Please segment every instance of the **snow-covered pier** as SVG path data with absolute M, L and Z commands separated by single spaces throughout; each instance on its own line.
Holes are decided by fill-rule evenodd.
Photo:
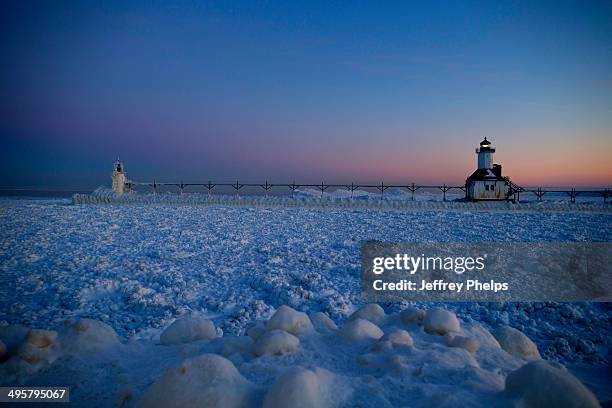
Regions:
M 160 205 L 214 205 L 248 207 L 301 207 L 324 208 L 351 208 L 410 211 L 429 210 L 474 211 L 565 211 L 612 212 L 610 203 L 591 198 L 581 202 L 574 202 L 562 196 L 549 196 L 550 200 L 514 202 L 509 201 L 474 202 L 467 201 L 460 196 L 442 197 L 425 193 L 414 196 L 400 190 L 393 190 L 383 197 L 361 190 L 353 191 L 352 195 L 341 190 L 321 195 L 315 190 L 297 190 L 291 195 L 231 195 L 192 193 L 178 194 L 170 193 L 156 194 L 128 193 L 119 195 L 108 189 L 99 189 L 91 194 L 75 194 L 72 198 L 73 204 Z

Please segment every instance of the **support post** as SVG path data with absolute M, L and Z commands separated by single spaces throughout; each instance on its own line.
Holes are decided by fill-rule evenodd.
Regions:
M 292 198 L 294 198 L 294 194 L 297 187 L 296 186 L 295 181 L 293 181 L 291 185 L 288 186 L 291 188 L 292 194 L 291 192 Z
M 239 184 L 239 181 L 237 180 L 235 185 L 232 185 L 232 186 L 236 191 L 236 196 L 239 197 L 239 189 L 243 187 L 243 185 Z
M 209 180 L 207 185 L 206 185 L 208 192 L 208 197 L 210 200 L 211 196 L 212 190 L 216 185 L 211 183 L 211 181 Z
M 385 192 L 384 182 L 381 181 L 381 185 L 379 189 L 381 194 L 381 198 L 380 196 L 381 201 L 383 200 L 384 190 Z
M 260 185 L 265 191 L 265 196 L 268 197 L 268 192 L 272 187 L 272 185 L 268 183 L 267 179 L 265 182 L 265 185 Z

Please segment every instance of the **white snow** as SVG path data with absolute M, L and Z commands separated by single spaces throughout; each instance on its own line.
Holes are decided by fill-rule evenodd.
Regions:
M 272 385 L 266 394 L 263 403 L 263 408 L 283 408 L 287 407 L 300 408 L 328 408 L 339 406 L 344 396 L 342 390 L 338 390 L 334 385 L 333 374 L 321 368 L 307 369 L 299 367 L 287 371 Z
M 267 332 L 260 336 L 255 342 L 253 350 L 256 356 L 262 356 L 267 354 L 281 356 L 285 354 L 294 352 L 298 349 L 300 342 L 299 338 L 289 333 L 282 330 L 276 330 L 276 329 Z
M 459 321 L 454 313 L 440 308 L 436 308 L 427 311 L 423 322 L 424 330 L 432 334 L 443 335 L 449 333 L 458 332 L 460 329 Z
M 301 339 L 283 330 L 266 331 L 254 342 L 250 336 L 222 336 L 211 341 L 160 345 L 154 339 L 125 342 L 119 346 L 93 350 L 75 350 L 61 343 L 62 333 L 57 336 L 59 342 L 39 349 L 25 338 L 19 348 L 33 354 L 14 356 L 0 366 L 0 379 L 12 384 L 45 383 L 53 379 L 71 387 L 71 399 L 77 405 L 84 405 L 94 397 L 98 406 L 123 405 L 145 407 L 168 406 L 272 407 L 283 406 L 310 407 L 393 406 L 408 404 L 423 407 L 438 404 L 483 407 L 520 403 L 527 407 L 542 406 L 544 402 L 557 406 L 566 399 L 576 406 L 593 406 L 594 397 L 578 380 L 558 367 L 524 365 L 525 361 L 502 350 L 489 333 L 480 324 L 463 322 L 457 335 L 442 337 L 426 333 L 422 326 L 402 323 L 398 313 L 391 313 L 380 328 L 369 321 L 359 318 L 344 321 L 339 332 L 342 342 L 331 332 L 312 332 Z M 32 338 L 40 345 L 53 336 L 38 330 Z M 474 341 L 482 342 L 481 347 L 473 347 Z M 102 327 L 90 321 L 88 327 Z
M 445 336 L 446 344 L 450 347 L 458 347 L 466 350 L 473 354 L 480 348 L 480 342 L 475 338 L 466 336 L 454 335 L 449 333 Z
M 37 369 L 40 365 L 44 364 L 48 364 L 52 362 L 56 357 L 56 348 L 54 344 L 47 347 L 39 347 L 31 343 L 25 342 L 19 347 L 17 354 L 17 358 L 21 359 L 32 366 L 32 369 Z
M 390 342 L 393 346 L 413 346 L 414 343 L 412 338 L 408 332 L 402 329 L 397 329 L 393 331 L 385 334 L 380 340 L 382 341 L 386 341 Z
M 356 342 L 376 340 L 380 339 L 384 334 L 382 330 L 375 324 L 367 320 L 359 318 L 355 318 L 349 321 L 342 326 L 338 333 L 344 340 L 351 342 Z
M 289 206 L 298 206 L 386 207 L 410 208 L 435 207 L 458 208 L 513 209 L 531 210 L 538 208 L 554 209 L 567 211 L 604 209 L 609 206 L 601 194 L 579 193 L 572 204 L 570 195 L 564 192 L 552 192 L 559 187 L 544 187 L 546 194 L 539 199 L 533 192 L 525 191 L 520 194 L 520 206 L 510 205 L 505 202 L 485 202 L 475 203 L 465 202 L 465 193 L 455 187 L 446 193 L 446 202 L 444 202 L 444 195 L 439 188 L 422 188 L 413 194 L 408 190 L 394 188 L 386 190 L 382 196 L 379 191 L 356 190 L 352 193 L 346 189 L 329 189 L 323 192 L 316 189 L 301 189 L 292 194 L 264 195 L 248 195 L 204 194 L 197 192 L 191 192 L 187 194 L 176 194 L 169 191 L 161 194 L 153 194 L 144 192 L 127 194 L 118 197 L 111 189 L 100 187 L 91 194 L 75 194 L 71 201 L 81 204 L 127 204 L 131 203 L 148 204 L 182 204 L 272 206 L 276 205 Z
M 316 330 L 323 333 L 328 332 L 335 332 L 338 328 L 335 322 L 331 319 L 325 313 L 321 312 L 315 312 L 310 315 L 311 322 Z
M 212 350 L 226 357 L 236 357 L 250 354 L 253 350 L 254 344 L 254 340 L 250 337 L 246 336 L 234 337 L 229 336 L 227 337 L 220 337 L 214 340 L 212 344 Z
M 249 382 L 241 375 L 232 362 L 220 356 L 213 354 L 204 354 L 200 356 L 185 360 L 180 365 L 165 372 L 159 380 L 149 387 L 136 406 L 143 408 L 164 407 L 205 407 L 238 408 L 247 406 L 251 387 Z
M 421 323 L 425 317 L 425 311 L 417 307 L 409 306 L 409 307 L 401 311 L 400 316 L 401 321 L 405 324 L 414 324 Z
M 346 398 L 339 406 L 464 406 L 490 406 L 523 397 L 504 393 L 506 377 L 527 362 L 523 357 L 505 352 L 488 330 L 506 325 L 518 329 L 536 344 L 542 359 L 580 366 L 581 377 L 588 368 L 609 366 L 612 309 L 605 303 L 399 303 L 371 306 L 350 322 L 347 317 L 363 306 L 359 296 L 359 250 L 361 239 L 416 242 L 604 242 L 612 240 L 612 213 L 600 206 L 562 203 L 482 205 L 415 200 L 414 205 L 396 205 L 396 200 L 363 197 L 363 208 L 341 201 L 328 205 L 309 197 L 294 208 L 241 197 L 242 204 L 190 205 L 187 196 L 183 205 L 73 205 L 61 200 L 0 200 L 0 337 L 10 358 L 0 365 L 0 384 L 42 384 L 61 383 L 71 386 L 71 401 L 82 406 L 94 399 L 99 406 L 134 406 L 167 369 L 181 366 L 184 360 L 212 353 L 226 357 L 247 382 L 246 406 L 260 406 L 272 385 L 291 369 L 327 370 Z M 257 342 L 268 333 L 268 320 L 283 304 L 304 315 L 288 321 L 309 321 L 315 330 L 297 337 L 281 329 L 282 346 L 291 335 L 299 342 L 285 354 L 255 352 Z M 160 333 L 177 318 L 188 315 L 199 315 L 215 324 L 215 337 L 210 340 L 160 346 Z M 30 329 L 57 330 L 57 341 L 48 351 L 23 345 Z M 449 319 L 440 327 L 424 320 L 432 308 L 444 308 L 458 317 L 458 327 Z M 388 338 L 398 330 L 406 330 L 413 342 L 412 346 L 395 344 Z M 23 347 L 22 357 L 40 361 L 33 366 L 15 354 Z M 606 395 L 604 380 L 596 395 Z M 285 330 L 301 331 L 283 322 Z
M 309 317 L 306 313 L 299 312 L 290 307 L 283 305 L 272 316 L 268 321 L 265 327 L 269 330 L 277 329 L 286 331 L 297 336 L 311 333 L 314 329 Z
M 199 340 L 211 340 L 215 338 L 217 333 L 213 323 L 209 320 L 198 316 L 185 316 L 176 320 L 167 328 L 161 333 L 160 339 L 160 343 L 166 345 L 185 343 L 187 343 Z
M 115 347 L 120 345 L 119 339 L 112 327 L 102 322 L 90 319 L 81 319 L 74 322 L 66 322 L 60 336 L 60 343 L 64 349 L 73 352 L 97 352 L 111 347 Z
M 39 348 L 44 348 L 50 346 L 56 342 L 57 338 L 57 332 L 51 330 L 33 329 L 28 332 L 26 338 L 26 342 L 35 346 Z
M 595 396 L 575 377 L 564 369 L 552 365 L 544 361 L 540 360 L 531 362 L 512 372 L 506 377 L 506 394 L 518 400 L 518 406 L 529 408 L 554 408 L 558 407 L 579 408 L 595 408 L 600 406 Z
M 503 326 L 496 329 L 492 332 L 493 335 L 499 343 L 502 349 L 513 355 L 520 357 L 527 360 L 540 359 L 541 357 L 536 345 L 522 332 L 514 328 L 507 326 Z
M 254 340 L 256 340 L 262 335 L 266 332 L 266 328 L 265 323 L 261 321 L 258 321 L 248 326 L 246 330 L 246 334 L 252 338 Z
M 358 318 L 367 320 L 375 324 L 379 325 L 384 323 L 386 317 L 384 310 L 380 305 L 376 304 L 369 304 L 362 307 L 352 314 L 349 318 L 349 320 L 359 319 Z

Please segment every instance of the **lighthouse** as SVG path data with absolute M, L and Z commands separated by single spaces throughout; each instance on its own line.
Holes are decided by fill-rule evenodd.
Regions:
M 474 201 L 481 200 L 504 200 L 508 199 L 510 192 L 510 183 L 508 177 L 502 177 L 502 168 L 500 164 L 493 164 L 492 156 L 495 152 L 495 148 L 492 146 L 490 141 L 485 137 L 480 143 L 480 145 L 475 151 L 477 155 L 477 169 L 467 178 L 465 186 L 466 198 Z
M 113 172 L 111 176 L 112 182 L 112 189 L 116 194 L 120 195 L 124 194 L 127 181 L 127 176 L 124 171 L 124 167 L 121 161 L 117 160 L 114 164 L 114 168 Z

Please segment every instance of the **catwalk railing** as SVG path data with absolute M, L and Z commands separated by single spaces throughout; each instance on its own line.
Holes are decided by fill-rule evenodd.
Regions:
M 352 197 L 355 191 L 361 189 L 376 189 L 383 199 L 385 191 L 389 189 L 405 190 L 411 193 L 413 201 L 415 192 L 422 190 L 439 190 L 443 195 L 443 200 L 447 201 L 447 192 L 454 190 L 466 191 L 466 186 L 448 185 L 418 185 L 414 183 L 410 184 L 386 184 L 382 182 L 378 184 L 341 184 L 329 184 L 322 182 L 318 184 L 298 184 L 294 182 L 289 184 L 277 183 L 269 183 L 266 179 L 265 183 L 241 183 L 237 181 L 233 183 L 214 183 L 210 181 L 206 183 L 162 182 L 144 182 L 126 181 L 126 188 L 130 191 L 137 186 L 151 187 L 153 193 L 158 193 L 162 187 L 177 187 L 181 194 L 189 187 L 203 187 L 208 194 L 213 194 L 214 188 L 231 187 L 237 196 L 243 188 L 248 187 L 261 188 L 267 194 L 273 189 L 285 189 L 292 194 L 303 188 L 310 188 L 318 190 L 321 194 L 330 189 L 343 189 L 349 191 Z M 602 197 L 605 203 L 612 194 L 612 189 L 608 188 L 585 189 L 569 188 L 521 187 L 506 179 L 509 191 L 507 200 L 519 202 L 521 194 L 533 194 L 540 202 L 545 194 L 551 193 L 564 194 L 568 196 L 571 202 L 575 202 L 578 195 Z

